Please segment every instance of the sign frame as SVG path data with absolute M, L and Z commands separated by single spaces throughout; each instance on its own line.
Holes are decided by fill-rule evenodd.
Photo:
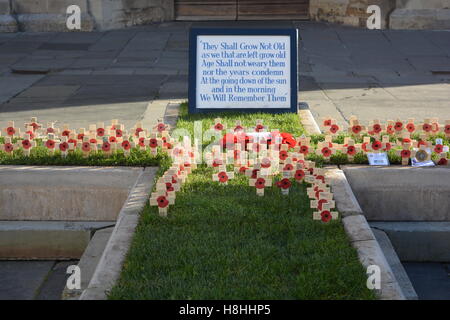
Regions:
M 226 29 L 222 28 L 191 28 L 189 38 L 189 74 L 188 78 L 189 82 L 188 91 L 188 109 L 189 113 L 194 113 L 228 112 L 254 112 L 277 113 L 286 113 L 288 112 L 297 113 L 298 109 L 298 29 L 294 28 L 284 29 L 252 29 L 230 28 Z M 196 100 L 197 72 L 197 37 L 202 35 L 233 36 L 265 36 L 289 36 L 290 40 L 290 91 L 290 108 L 266 108 L 262 109 L 234 108 L 197 108 Z

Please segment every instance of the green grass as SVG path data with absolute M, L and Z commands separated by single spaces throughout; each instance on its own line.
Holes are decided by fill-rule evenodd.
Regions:
M 366 288 L 366 276 L 339 220 L 326 224 L 313 220 L 305 184 L 294 184 L 288 196 L 282 196 L 277 187 L 268 188 L 264 197 L 257 196 L 254 188 L 248 186 L 248 178 L 239 175 L 225 186 L 211 180 L 212 169 L 201 165 L 188 179 L 177 196 L 175 205 L 170 208 L 168 218 L 160 218 L 155 207 L 146 207 L 143 212 L 119 281 L 109 294 L 109 299 L 375 299 L 373 293 Z M 278 129 L 289 132 L 291 127 L 296 134 L 303 132 L 296 115 L 277 115 L 273 121 L 271 115 L 241 115 L 250 125 L 257 119 L 263 118 L 265 124 L 276 123 Z M 192 121 L 205 119 L 212 124 L 215 115 L 189 115 L 183 110 L 178 126 L 192 131 Z M 227 123 L 235 124 L 231 115 L 226 117 Z

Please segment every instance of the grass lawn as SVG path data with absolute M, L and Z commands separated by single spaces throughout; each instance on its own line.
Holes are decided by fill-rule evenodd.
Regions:
M 240 174 L 225 187 L 211 180 L 212 169 L 201 165 L 188 179 L 177 196 L 175 205 L 169 209 L 169 217 L 160 218 L 155 207 L 146 207 L 143 213 L 119 281 L 109 294 L 109 299 L 375 299 L 373 293 L 366 288 L 366 276 L 355 251 L 351 246 L 339 220 L 327 224 L 312 220 L 312 213 L 306 193 L 306 184 L 296 184 L 291 188 L 289 196 L 282 196 L 277 187 L 267 189 L 264 197 L 257 196 L 254 188 L 248 186 L 248 179 Z M 274 115 L 248 114 L 207 115 L 187 115 L 185 105 L 177 127 L 185 128 L 192 132 L 194 120 L 205 120 L 202 127 L 207 128 L 212 125 L 215 117 L 220 116 L 231 127 L 238 115 L 244 125 L 254 124 L 256 119 L 264 119 L 265 125 L 298 135 L 303 133 L 297 114 Z

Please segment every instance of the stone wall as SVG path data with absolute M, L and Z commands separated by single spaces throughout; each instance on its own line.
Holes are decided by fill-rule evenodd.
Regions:
M 397 0 L 396 8 L 390 17 L 390 24 L 392 29 L 450 29 L 450 0 Z
M 17 30 L 17 21 L 12 17 L 11 12 L 10 0 L 0 0 L 0 32 L 16 32 Z

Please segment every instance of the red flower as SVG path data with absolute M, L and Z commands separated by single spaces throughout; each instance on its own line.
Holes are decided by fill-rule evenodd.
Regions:
M 159 132 L 163 132 L 166 128 L 166 125 L 163 123 L 159 123 L 157 127 L 157 131 Z
M 389 151 L 392 147 L 391 143 L 390 142 L 386 142 L 385 146 L 384 151 Z
M 109 152 L 111 147 L 110 143 L 105 141 L 102 145 L 102 150 L 105 152 Z
M 45 146 L 49 149 L 54 149 L 55 147 L 55 142 L 52 140 L 47 140 L 45 145 L 47 145 Z
M 158 207 L 160 208 L 164 208 L 168 206 L 169 205 L 169 201 L 167 200 L 165 196 L 161 196 L 157 198 Z
M 407 131 L 411 133 L 415 131 L 415 125 L 412 123 L 408 123 L 406 126 Z
M 77 135 L 77 139 L 79 140 L 83 140 L 84 138 L 84 134 L 81 133 Z
M 67 136 L 67 138 L 70 134 L 70 130 L 65 130 L 62 132 L 62 136 Z
M 283 170 L 288 171 L 290 171 L 294 169 L 292 164 L 286 164 L 283 169 Z
M 366 142 L 364 142 L 361 146 L 362 149 L 366 152 L 368 152 L 367 147 L 368 143 Z
M 325 183 L 325 177 L 322 175 L 318 175 L 314 178 L 316 178 L 316 180 L 321 180 L 322 183 Z
M 46 129 L 46 132 L 49 133 L 54 133 L 55 131 L 55 129 L 51 127 L 50 127 Z
M 242 166 L 241 168 L 240 166 L 239 173 L 245 173 L 248 168 L 244 166 Z
M 399 121 L 398 120 L 395 124 L 394 129 L 397 131 L 401 131 L 403 128 L 403 123 Z
M 422 126 L 423 131 L 428 132 L 430 132 L 432 130 L 432 126 L 430 124 L 426 123 Z
M 301 169 L 297 170 L 296 170 L 294 178 L 299 181 L 303 179 L 305 176 L 305 172 Z
M 438 162 L 437 164 L 440 165 L 448 165 L 448 160 L 445 158 L 441 158 Z
M 243 127 L 239 125 L 237 125 L 234 129 L 234 131 L 239 131 L 243 130 Z
M 323 126 L 328 127 L 326 126 L 331 126 L 331 119 L 326 119 L 325 121 L 324 119 Z
M 258 178 L 255 183 L 255 187 L 258 189 L 263 189 L 265 186 L 265 179 L 263 178 Z
M 322 148 L 321 152 L 324 157 L 326 157 L 326 158 L 331 156 L 332 152 L 328 147 L 323 147 L 325 148 Z
M 277 182 L 277 186 L 280 188 L 285 189 L 289 189 L 291 185 L 291 183 L 289 179 L 287 178 L 285 178 Z
M 374 150 L 378 150 L 382 148 L 382 143 L 380 141 L 376 141 L 372 143 L 372 149 Z
M 322 211 L 323 204 L 327 203 L 329 201 L 325 199 L 321 199 L 319 200 L 318 201 L 318 210 L 321 211 Z
M 321 220 L 324 222 L 328 222 L 330 221 L 332 217 L 330 211 L 326 210 L 321 212 Z
M 74 144 L 75 147 L 77 144 L 77 140 L 75 139 L 70 139 L 69 138 L 68 143 L 70 143 Z
M 393 134 L 395 132 L 394 129 L 393 125 L 388 125 L 386 130 L 389 134 Z
M 143 131 L 143 129 L 141 128 L 136 128 L 135 131 L 135 136 L 138 137 L 139 137 L 139 133 Z
M 281 133 L 282 140 L 282 144 L 286 144 L 290 147 L 288 148 L 294 148 L 296 144 L 296 141 L 292 135 L 288 133 L 282 132 L 284 133 Z
M 123 134 L 122 130 L 118 129 L 116 129 L 116 137 L 122 137 L 123 135 Z
M 334 134 L 339 131 L 339 126 L 335 124 L 334 124 L 330 127 L 329 131 Z
M 401 157 L 404 158 L 409 158 L 411 154 L 410 150 L 402 150 L 401 153 Z
M 90 142 L 83 142 L 82 146 L 82 150 L 85 152 L 89 152 L 91 149 L 91 147 Z
M 305 155 L 308 154 L 309 150 L 308 146 L 304 145 L 300 147 L 300 153 L 305 154 Z
M 253 169 L 252 172 L 252 176 L 251 177 L 252 179 L 256 179 L 257 175 L 257 174 L 259 171 L 259 169 Z
M 271 162 L 270 159 L 266 158 L 262 159 L 261 163 L 261 167 L 264 168 L 269 168 L 271 166 Z
M 258 124 L 255 129 L 256 129 L 256 132 L 260 132 L 264 130 L 264 126 L 262 124 Z
M 434 149 L 434 152 L 438 153 L 442 153 L 443 151 L 443 145 L 439 144 L 437 144 Z
M 25 140 L 23 140 L 22 143 L 23 148 L 28 150 L 29 149 L 31 148 L 31 142 L 27 139 Z
M 221 123 L 217 123 L 216 125 L 215 123 L 214 129 L 218 131 L 222 131 L 223 129 L 223 125 Z
M 96 133 L 97 131 L 97 136 L 101 136 L 100 137 L 104 136 L 105 132 L 104 128 L 97 128 Z
M 41 127 L 36 123 L 34 122 L 29 125 L 32 126 L 34 131 L 35 131 Z
M 117 141 L 116 137 L 112 136 L 109 137 L 109 142 L 112 143 L 116 143 Z
M 145 139 L 146 138 L 142 137 L 140 138 L 139 139 L 139 143 L 138 141 L 139 146 L 144 147 L 145 145 Z
M 356 153 L 356 148 L 353 146 L 348 146 L 347 149 L 347 154 L 351 155 L 355 155 Z
M 227 172 L 222 172 L 224 171 L 218 173 L 219 181 L 219 182 L 224 183 L 228 181 L 228 177 L 226 173 Z
M 4 144 L 4 151 L 8 153 L 12 152 L 14 148 L 12 144 L 11 143 L 8 143 Z
M 446 124 L 444 131 L 446 134 L 450 134 L 450 124 L 448 124 L 447 126 Z
M 234 159 L 237 160 L 240 156 L 240 150 L 234 150 L 233 153 Z
M 165 143 L 162 145 L 168 149 L 172 149 L 172 144 L 170 143 Z
M 67 142 L 63 142 L 59 144 L 59 148 L 61 152 L 64 152 L 68 150 L 69 146 Z
M 30 138 L 30 140 L 33 140 L 35 136 L 36 135 L 32 132 L 34 131 L 26 131 L 26 134 L 29 134 Z
M 9 127 L 6 129 L 7 135 L 12 136 L 14 135 L 16 131 L 15 130 L 13 127 Z
M 129 141 L 123 141 L 121 145 L 124 150 L 129 150 L 131 147 L 131 145 Z
M 172 183 L 168 182 L 166 184 L 166 190 L 169 192 L 174 191 L 174 186 L 173 188 Z
M 374 124 L 372 128 L 373 128 L 374 133 L 379 133 L 383 130 L 382 129 L 380 124 Z
M 288 158 L 288 152 L 285 150 L 281 150 L 279 153 L 279 158 L 284 161 L 285 160 Z
M 355 134 L 359 134 L 361 132 L 362 128 L 360 125 L 354 125 L 352 128 L 352 132 Z

